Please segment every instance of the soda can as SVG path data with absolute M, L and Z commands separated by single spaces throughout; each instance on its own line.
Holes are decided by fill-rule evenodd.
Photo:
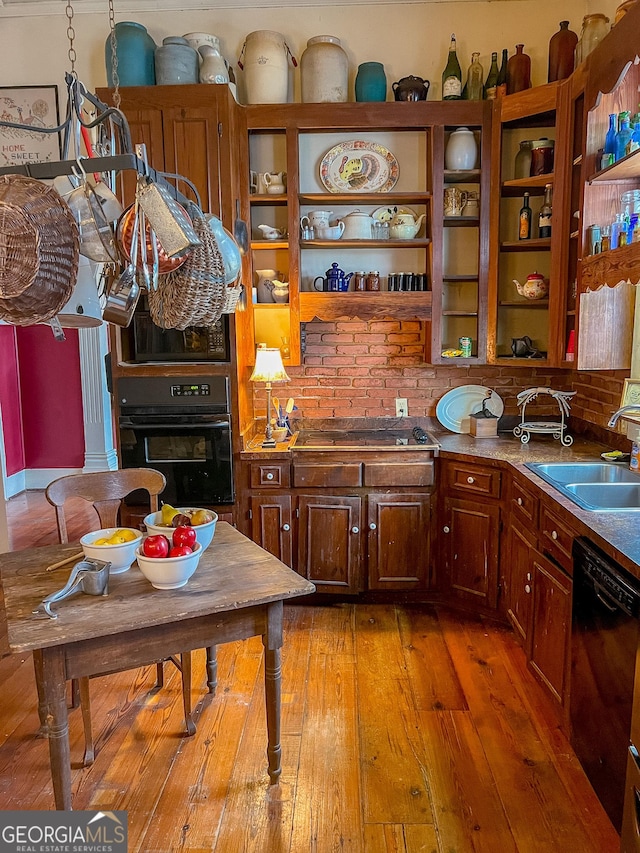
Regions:
M 463 357 L 471 357 L 472 351 L 472 340 L 469 336 L 464 336 L 459 338 L 459 348 L 461 349 Z

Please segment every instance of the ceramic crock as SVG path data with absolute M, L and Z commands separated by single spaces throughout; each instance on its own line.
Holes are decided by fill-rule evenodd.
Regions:
M 477 145 L 474 133 L 468 127 L 461 127 L 451 133 L 445 151 L 445 165 L 447 170 L 471 170 L 475 168 L 477 153 Z
M 118 62 L 117 72 L 120 86 L 146 86 L 155 85 L 156 81 L 155 66 L 155 56 L 156 44 L 143 25 L 135 22 L 120 22 L 115 24 L 114 30 L 116 45 L 116 54 Z M 112 43 L 110 35 L 105 42 L 105 61 L 108 81 L 110 88 L 114 86 L 112 59 Z
M 300 60 L 301 78 L 301 98 L 303 103 L 338 102 L 346 102 L 348 98 L 348 59 L 339 38 L 329 35 L 320 35 L 309 39 Z

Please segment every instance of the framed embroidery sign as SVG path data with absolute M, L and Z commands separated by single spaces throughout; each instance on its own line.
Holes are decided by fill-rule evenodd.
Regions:
M 12 127 L 0 126 L 0 168 L 27 163 L 52 161 L 59 160 L 61 155 L 60 133 L 48 133 L 43 130 L 59 126 L 58 86 L 54 85 L 41 86 L 0 87 L 0 120 L 25 125 L 34 130 L 24 130 Z

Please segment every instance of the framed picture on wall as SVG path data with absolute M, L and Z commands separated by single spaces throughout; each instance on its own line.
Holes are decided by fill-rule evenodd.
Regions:
M 56 161 L 61 157 L 61 141 L 59 133 L 47 133 L 41 129 L 59 126 L 58 86 L 54 85 L 38 86 L 0 87 L 0 120 L 30 126 L 34 131 L 0 126 L 0 166 L 4 167 L 26 163 Z
M 640 408 L 640 379 L 625 379 L 621 402 L 621 407 L 629 405 L 636 405 Z

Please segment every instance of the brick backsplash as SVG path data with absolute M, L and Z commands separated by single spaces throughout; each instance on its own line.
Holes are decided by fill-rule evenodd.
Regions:
M 578 391 L 571 403 L 571 414 L 597 427 L 605 427 L 609 416 L 620 404 L 625 371 L 582 372 L 538 366 L 532 360 L 531 367 L 514 367 L 508 363 L 498 366 L 429 365 L 424 363 L 425 333 L 429 334 L 429 326 L 415 321 L 386 321 L 364 322 L 346 320 L 333 322 L 314 321 L 306 323 L 306 349 L 302 366 L 286 368 L 292 381 L 284 386 L 275 386 L 274 392 L 281 398 L 293 397 L 300 416 L 308 419 L 338 417 L 395 417 L 395 397 L 407 397 L 409 416 L 413 418 L 435 417 L 436 405 L 441 396 L 452 388 L 466 384 L 481 384 L 496 390 L 505 402 L 505 414 L 518 416 L 519 412 L 516 397 L 520 391 L 537 385 Z M 526 410 L 537 417 L 558 414 L 557 404 L 549 397 L 541 396 Z M 258 387 L 255 391 L 256 412 L 264 414 L 264 391 Z

